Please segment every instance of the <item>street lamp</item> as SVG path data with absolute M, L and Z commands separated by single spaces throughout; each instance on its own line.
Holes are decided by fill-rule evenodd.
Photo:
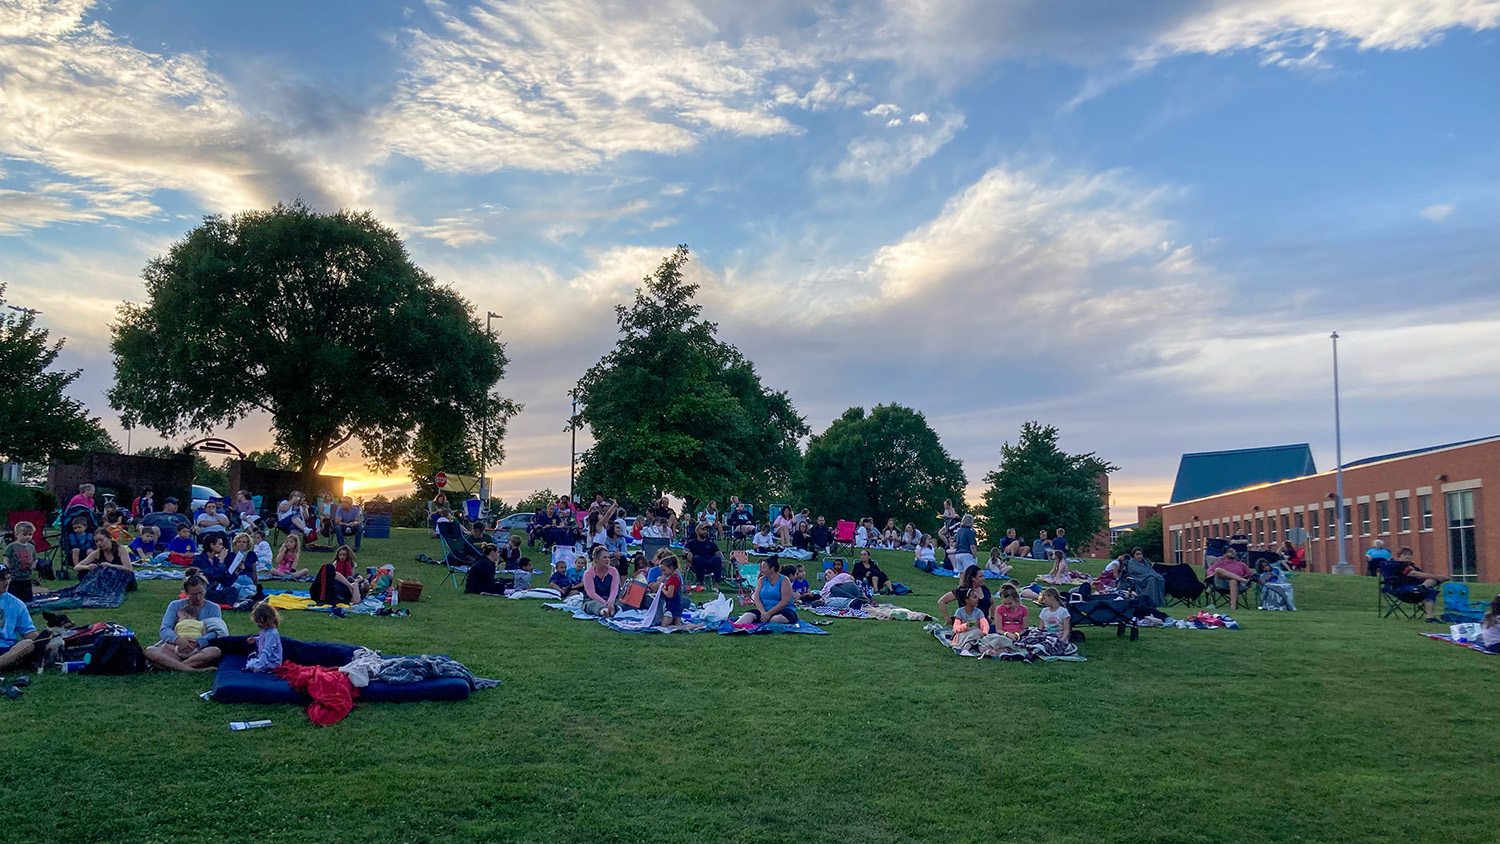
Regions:
M 576 432 L 577 400 L 576 389 L 568 391 L 572 404 L 572 417 L 570 417 L 571 443 L 569 501 L 576 502 L 575 492 L 576 472 Z
M 487 468 L 488 422 L 489 409 L 488 405 L 489 389 L 487 385 L 485 398 L 482 410 L 481 461 L 480 483 L 479 487 L 481 495 L 486 498 L 490 497 L 485 485 Z M 491 324 L 493 319 L 500 319 L 504 316 L 487 310 L 486 319 L 486 333 L 488 338 L 493 339 Z
M 1335 493 L 1338 552 L 1338 561 L 1332 569 L 1333 574 L 1354 574 L 1353 566 L 1347 561 L 1346 553 L 1345 510 L 1342 468 L 1341 427 L 1337 347 L 1339 336 L 1336 331 L 1331 334 L 1333 357 L 1333 378 L 1335 413 L 1336 457 L 1336 488 Z

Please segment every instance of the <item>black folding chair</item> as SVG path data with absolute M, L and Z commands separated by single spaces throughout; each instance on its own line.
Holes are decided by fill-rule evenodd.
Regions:
M 450 520 L 438 523 L 437 528 L 440 541 L 444 550 L 443 564 L 447 570 L 444 582 L 451 580 L 456 587 L 461 587 L 460 576 L 467 574 L 469 567 L 484 557 L 462 532 L 458 523 Z
M 1380 618 L 1387 618 L 1394 614 L 1409 620 L 1415 620 L 1426 617 L 1426 590 L 1419 582 L 1411 583 L 1409 578 L 1399 577 L 1390 578 L 1382 577 L 1379 581 L 1377 604 L 1377 610 Z
M 1165 606 L 1179 605 L 1194 608 L 1201 606 L 1204 593 L 1208 587 L 1199 578 L 1193 566 L 1185 563 L 1171 565 L 1154 564 L 1153 569 L 1164 576 L 1165 582 Z
M 1134 615 L 1135 601 L 1118 593 L 1095 595 L 1075 600 L 1076 595 L 1070 594 L 1067 605 L 1072 626 L 1076 628 L 1082 626 L 1117 627 L 1117 636 L 1123 637 L 1128 628 L 1130 641 L 1135 641 L 1138 637 L 1139 631 Z

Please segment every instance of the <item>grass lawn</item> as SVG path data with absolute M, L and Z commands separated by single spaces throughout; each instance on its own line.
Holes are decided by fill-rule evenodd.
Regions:
M 1375 617 L 1372 579 L 1308 575 L 1297 579 L 1298 614 L 1239 611 L 1242 631 L 1143 630 L 1137 643 L 1091 627 L 1080 650 L 1089 662 L 1028 665 L 955 658 L 914 623 L 837 619 L 829 636 L 625 636 L 524 601 L 463 595 L 413 555 L 439 552 L 423 531 L 367 542 L 361 565 L 390 562 L 427 585 L 410 618 L 335 618 L 321 613 L 286 613 L 284 636 L 349 641 L 395 653 L 444 651 L 503 685 L 463 703 L 370 704 L 332 728 L 312 727 L 299 707 L 230 706 L 200 700 L 210 675 L 109 678 L 47 673 L 18 701 L 0 700 L 9 796 L 0 807 L 0 840 L 20 842 L 285 841 L 789 842 L 982 841 L 1069 842 L 1376 841 L 1493 842 L 1500 795 L 1500 659 L 1417 636 L 1441 627 Z M 74 621 L 125 621 L 148 645 L 176 584 L 148 581 L 117 610 L 69 612 Z M 881 552 L 883 567 L 916 591 L 901 602 L 930 612 L 953 580 L 916 572 L 905 553 Z M 274 719 L 272 728 L 234 733 L 230 720 Z M 247 614 L 231 615 L 232 633 L 253 633 Z

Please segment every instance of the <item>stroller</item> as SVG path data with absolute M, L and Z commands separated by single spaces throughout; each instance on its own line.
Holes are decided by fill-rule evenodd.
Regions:
M 74 551 L 78 552 L 79 559 L 88 554 L 94 547 L 93 535 L 100 525 L 98 518 L 93 510 L 83 505 L 76 505 L 67 509 L 60 518 L 59 523 L 61 534 L 58 544 L 58 558 L 54 566 L 50 560 L 40 568 L 43 577 L 66 580 L 71 578 Z M 85 529 L 81 532 L 74 532 L 74 522 L 82 522 Z

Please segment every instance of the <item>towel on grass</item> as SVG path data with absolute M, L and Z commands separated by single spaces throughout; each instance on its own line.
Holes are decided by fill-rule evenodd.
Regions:
M 930 573 L 937 576 L 957 578 L 961 573 L 957 571 L 939 566 L 934 568 Z M 1013 579 L 1007 575 L 1003 575 L 987 569 L 982 569 L 981 572 L 984 579 L 1003 580 Z
M 143 568 L 137 567 L 133 570 L 137 580 L 183 580 L 185 569 L 179 568 L 175 569 L 161 568 Z
M 101 566 L 85 574 L 78 584 L 40 596 L 27 604 L 29 610 L 81 609 L 106 609 L 120 607 L 126 592 L 134 582 L 134 574 L 119 569 Z
M 1432 633 L 1421 633 L 1424 637 L 1436 640 L 1443 641 L 1483 653 L 1491 655 L 1500 655 L 1500 652 L 1488 650 L 1481 645 L 1473 642 L 1461 643 L 1455 640 L 1450 634 Z
M 747 552 L 749 556 L 760 557 L 776 556 L 782 559 L 807 560 L 811 560 L 813 556 L 813 552 L 792 548 L 783 548 L 779 551 L 775 552 L 761 552 L 751 551 Z
M 366 648 L 358 648 L 348 663 L 337 669 L 349 678 L 354 688 L 362 688 L 376 680 L 391 684 L 410 684 L 428 679 L 454 677 L 465 680 L 474 691 L 499 687 L 499 681 L 476 677 L 465 665 L 445 655 L 426 655 L 385 657 L 378 651 Z
M 1188 618 L 1164 624 L 1163 627 L 1174 627 L 1186 629 L 1224 629 L 1237 630 L 1241 628 L 1236 621 L 1227 615 L 1204 612 L 1200 612 Z
M 268 603 L 280 610 L 295 611 L 331 612 L 335 606 L 350 614 L 374 615 L 387 605 L 382 597 L 374 594 L 368 595 L 360 602 L 356 604 L 319 605 L 313 602 L 307 590 L 269 590 L 264 590 Z

